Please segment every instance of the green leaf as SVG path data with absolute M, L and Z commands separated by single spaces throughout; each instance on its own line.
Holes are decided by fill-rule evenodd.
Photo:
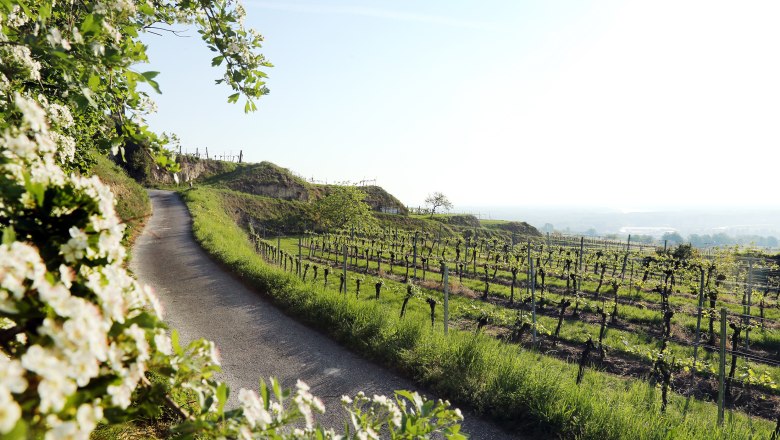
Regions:
M 23 440 L 28 438 L 28 433 L 27 424 L 24 419 L 19 419 L 13 429 L 2 437 L 3 439 L 12 440 Z
M 16 234 L 14 228 L 11 226 L 7 226 L 9 227 L 3 228 L 2 239 L 2 244 L 11 246 L 10 245 L 16 241 Z
M 275 378 L 271 378 L 271 383 L 275 397 L 276 397 L 277 401 L 281 402 L 283 399 L 283 395 L 281 387 L 279 382 Z
M 149 4 L 141 2 L 137 7 L 138 7 L 139 12 L 143 13 L 145 15 L 152 15 L 156 12 L 155 11 Z
M 212 59 L 212 66 L 220 66 L 224 59 L 224 56 L 217 56 Z
M 32 18 L 32 14 L 31 14 L 30 10 L 24 1 L 20 0 L 17 0 L 18 5 L 19 5 L 24 12 L 26 16 Z
M 151 80 L 158 76 L 160 72 L 154 71 L 148 71 L 141 74 L 147 80 Z
M 267 411 L 270 407 L 270 391 L 265 382 L 263 379 L 260 379 L 260 394 L 263 400 L 264 406 L 264 407 Z
M 94 31 L 99 28 L 97 24 L 93 15 L 89 13 L 85 18 L 81 25 L 80 29 L 82 34 L 86 34 Z
M 40 7 L 39 12 L 39 16 L 41 20 L 45 22 L 51 15 L 52 10 L 51 8 L 51 4 L 49 3 L 45 3 Z
M 137 324 L 138 326 L 143 328 L 150 329 L 155 328 L 159 320 L 156 316 L 147 312 L 141 312 L 141 313 L 125 322 L 125 326 L 128 327 L 133 324 Z
M 100 84 L 100 78 L 96 75 L 92 74 L 89 78 L 88 83 L 89 88 L 94 91 L 97 91 Z
M 183 350 L 180 344 L 180 339 L 178 331 L 174 329 L 172 332 L 171 337 L 172 343 L 172 347 L 176 355 L 180 356 L 183 354 Z
M 25 188 L 31 195 L 35 197 L 36 202 L 38 206 L 42 206 L 44 198 L 45 192 L 45 186 L 41 183 L 33 183 L 30 178 L 29 174 L 25 174 L 24 178 L 25 182 Z
M 224 408 L 227 402 L 228 396 L 229 391 L 227 385 L 223 382 L 218 385 L 216 394 L 218 402 L 218 415 L 222 415 L 224 412 Z
M 240 93 L 234 93 L 228 97 L 228 103 L 236 103 L 240 95 Z
M 150 79 L 147 79 L 147 83 L 159 94 L 163 94 L 162 93 L 157 82 Z

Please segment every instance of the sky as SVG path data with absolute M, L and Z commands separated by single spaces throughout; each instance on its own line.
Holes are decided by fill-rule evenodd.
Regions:
M 271 161 L 306 177 L 328 182 L 372 179 L 410 206 L 419 206 L 430 192 L 441 191 L 458 207 L 541 205 L 601 206 L 625 210 L 693 206 L 777 206 L 776 175 L 780 164 L 780 1 L 664 1 L 413 1 L 245 0 L 246 22 L 266 37 L 262 51 L 275 67 L 268 69 L 270 94 L 260 99 L 256 113 L 244 114 L 242 101 L 237 105 L 226 103 L 230 90 L 213 84 L 222 72 L 209 66 L 213 55 L 190 28 L 185 37 L 145 35 L 150 63 L 138 70 L 156 70 L 163 94 L 154 96 L 160 111 L 147 119 L 153 129 L 179 134 L 184 148 L 236 153 L 242 149 L 247 162 Z

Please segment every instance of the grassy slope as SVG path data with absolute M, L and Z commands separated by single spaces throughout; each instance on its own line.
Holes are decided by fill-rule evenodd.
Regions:
M 531 352 L 504 345 L 485 335 L 453 332 L 447 337 L 430 331 L 426 310 L 419 308 L 411 309 L 403 320 L 396 317 L 396 308 L 389 309 L 381 302 L 344 297 L 331 289 L 316 289 L 293 276 L 265 263 L 255 253 L 246 235 L 225 211 L 221 194 L 207 187 L 182 193 L 194 218 L 193 229 L 196 238 L 207 251 L 259 290 L 268 294 L 282 308 L 366 356 L 395 367 L 408 376 L 457 402 L 462 402 L 499 421 L 521 427 L 525 431 L 571 438 L 630 439 L 693 438 L 766 438 L 772 430 L 771 424 L 762 420 L 750 420 L 741 413 L 732 413 L 724 428 L 715 427 L 716 411 L 715 405 L 691 400 L 685 415 L 686 399 L 674 394 L 665 415 L 659 415 L 660 398 L 655 388 L 642 381 L 619 378 L 595 372 L 587 372 L 581 386 L 575 385 L 576 366 Z
M 243 227 L 247 224 L 250 218 L 255 220 L 255 227 L 262 233 L 259 226 L 265 228 L 267 234 L 275 235 L 277 230 L 287 234 L 294 234 L 313 229 L 314 221 L 313 204 L 306 202 L 290 201 L 269 197 L 254 195 L 219 187 L 210 190 L 221 194 L 224 206 L 231 217 Z M 424 231 L 434 235 L 441 233 L 442 237 L 452 237 L 463 233 L 466 229 L 473 231 L 472 227 L 441 221 L 438 216 L 431 219 L 426 216 L 402 215 L 374 213 L 381 227 L 389 229 Z M 511 232 L 497 228 L 485 227 L 478 227 L 477 230 L 480 237 L 511 239 Z
M 151 213 L 151 205 L 146 190 L 134 180 L 127 175 L 122 169 L 105 156 L 98 155 L 96 164 L 90 172 L 99 177 L 101 181 L 109 186 L 115 197 L 117 214 L 127 226 L 125 237 L 125 243 L 129 248 L 141 232 L 146 220 Z

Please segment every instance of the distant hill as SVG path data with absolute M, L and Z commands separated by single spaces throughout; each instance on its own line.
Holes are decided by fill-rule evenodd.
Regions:
M 288 200 L 309 201 L 318 198 L 313 186 L 300 177 L 296 176 L 289 170 L 269 162 L 265 161 L 257 164 L 241 164 L 231 172 L 213 176 L 204 182 L 246 193 Z
M 312 184 L 297 176 L 289 170 L 267 161 L 254 164 L 239 165 L 233 171 L 208 178 L 204 182 L 245 193 L 287 200 L 308 201 L 314 201 L 326 196 L 334 189 L 333 185 Z M 405 206 L 395 197 L 379 186 L 361 186 L 360 190 L 366 193 L 365 201 L 374 211 L 397 214 L 404 214 L 408 212 Z
M 267 161 L 246 164 L 200 159 L 189 156 L 180 156 L 178 160 L 181 167 L 180 182 L 202 183 L 219 189 L 225 203 L 241 225 L 246 226 L 251 219 L 262 227 L 280 231 L 299 232 L 312 227 L 314 222 L 311 202 L 321 199 L 333 191 L 336 186 L 310 183 L 288 169 Z M 518 235 L 540 236 L 537 229 L 524 222 L 481 221 L 472 215 L 456 214 L 438 214 L 431 218 L 426 215 L 410 215 L 405 205 L 397 198 L 378 185 L 357 187 L 366 194 L 365 201 L 377 214 L 377 218 L 385 228 L 416 229 L 445 236 L 459 234 L 511 238 Z M 145 180 L 147 184 L 170 185 L 174 183 L 170 173 L 152 171 Z

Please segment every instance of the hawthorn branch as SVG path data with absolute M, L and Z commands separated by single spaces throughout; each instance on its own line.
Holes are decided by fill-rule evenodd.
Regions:
M 194 419 L 189 413 L 188 411 L 180 406 L 166 393 L 163 398 L 167 407 L 172 410 L 180 417 L 185 420 L 189 421 L 193 421 Z M 141 381 L 144 387 L 151 388 L 152 386 L 151 382 L 144 376 L 142 376 Z

